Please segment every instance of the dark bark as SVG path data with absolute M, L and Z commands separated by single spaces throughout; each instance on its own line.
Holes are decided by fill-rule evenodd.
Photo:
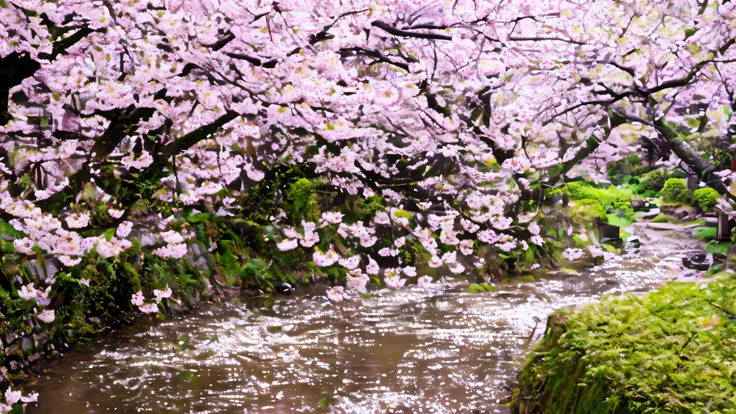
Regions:
M 9 90 L 20 84 L 23 80 L 32 76 L 41 68 L 41 64 L 26 53 L 21 53 L 13 52 L 0 60 L 0 125 L 5 125 L 9 122 L 11 118 L 8 112 L 9 96 Z M 40 59 L 52 61 L 62 54 L 66 53 L 67 49 L 75 44 L 95 30 L 87 28 L 83 28 L 78 30 L 74 33 L 54 43 L 51 53 L 43 53 L 38 55 Z
M 224 125 L 238 117 L 238 113 L 232 111 L 228 111 L 210 124 L 205 125 L 177 139 L 171 144 L 162 149 L 161 151 L 163 158 L 174 156 L 188 149 L 199 142 L 210 137 L 210 135 L 214 133 Z

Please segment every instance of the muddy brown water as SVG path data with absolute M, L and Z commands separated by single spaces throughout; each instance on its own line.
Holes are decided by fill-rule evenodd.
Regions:
M 355 413 L 401 412 L 424 413 L 465 412 L 508 412 L 503 403 L 511 394 L 508 385 L 518 374 L 536 324 L 535 337 L 543 333 L 546 317 L 556 309 L 581 304 L 608 294 L 649 291 L 673 278 L 689 276 L 679 265 L 683 254 L 695 245 L 686 240 L 687 235 L 673 230 L 656 231 L 639 226 L 636 230 L 643 243 L 639 249 L 627 244 L 621 256 L 597 267 L 581 270 L 579 275 L 549 275 L 536 282 L 504 285 L 499 293 L 467 293 L 467 282 L 447 280 L 441 289 L 425 290 L 413 287 L 396 291 L 380 290 L 371 292 L 371 298 L 351 300 L 338 305 L 329 302 L 321 289 L 303 289 L 290 297 L 280 296 L 267 306 L 257 301 L 203 306 L 194 313 L 146 326 L 138 325 L 74 349 L 59 360 L 37 369 L 43 372 L 25 389 L 40 392 L 39 404 L 27 407 L 27 413 L 60 414 L 101 413 L 277 413 L 322 412 Z M 178 340 L 183 336 L 188 337 L 188 348 Z

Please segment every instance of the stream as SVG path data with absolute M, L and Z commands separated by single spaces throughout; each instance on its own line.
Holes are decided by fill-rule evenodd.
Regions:
M 468 282 L 445 279 L 442 288 L 426 290 L 413 286 L 396 291 L 378 290 L 370 292 L 372 297 L 331 304 L 325 296 L 324 287 L 300 288 L 292 296 L 278 296 L 268 304 L 253 299 L 203 306 L 189 314 L 149 325 L 139 324 L 73 349 L 61 359 L 35 369 L 38 374 L 25 388 L 40 393 L 39 402 L 27 409 L 26 413 L 63 414 L 116 412 L 121 413 L 271 413 L 316 412 L 377 413 L 509 412 L 503 403 L 511 394 L 510 384 L 519 371 L 532 337 L 537 338 L 544 333 L 546 317 L 556 309 L 583 304 L 607 294 L 650 291 L 669 279 L 695 280 L 694 273 L 681 268 L 681 259 L 687 251 L 698 247 L 697 241 L 690 240 L 688 231 L 649 228 L 639 223 L 631 231 L 641 239 L 641 248 L 627 243 L 621 255 L 597 267 L 584 269 L 577 275 L 559 273 L 546 276 L 535 282 L 501 285 L 499 293 L 467 293 Z

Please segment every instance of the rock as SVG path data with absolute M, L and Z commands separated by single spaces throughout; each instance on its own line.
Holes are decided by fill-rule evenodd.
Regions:
M 647 201 L 643 200 L 636 200 L 632 202 L 631 201 L 631 206 L 634 211 L 636 212 L 641 211 L 646 212 L 650 211 L 651 207 L 651 206 Z
M 100 318 L 98 317 L 88 317 L 89 321 L 90 321 L 98 326 L 98 327 L 103 328 L 103 324 Z
M 650 220 L 660 214 L 660 209 L 658 208 L 651 208 L 649 211 L 645 212 L 639 212 L 635 213 L 635 217 L 639 220 Z
M 707 271 L 713 264 L 713 256 L 704 251 L 700 251 L 691 253 L 682 259 L 683 265 L 687 268 L 702 271 Z
M 692 207 L 681 204 L 663 204 L 660 208 L 663 213 L 673 216 L 679 219 L 689 216 L 693 215 L 696 210 Z
M 546 205 L 555 205 L 559 203 L 561 204 L 563 200 L 563 195 L 559 193 L 557 194 L 553 194 L 548 197 L 544 200 Z
M 629 243 L 632 247 L 636 248 L 640 248 L 641 246 L 641 242 L 639 238 L 635 236 L 632 236 L 628 238 L 627 243 Z
M 278 283 L 274 284 L 274 288 L 277 292 L 282 294 L 289 295 L 293 292 L 294 289 L 291 284 L 284 282 L 282 283 Z
M 184 306 L 181 302 L 174 300 L 167 300 L 166 305 L 167 305 L 169 310 L 172 315 L 180 315 L 185 314 L 188 310 L 188 308 Z
M 713 260 L 713 264 L 721 264 L 726 262 L 727 258 L 728 257 L 724 254 L 719 252 L 716 252 L 712 254 Z
M 692 229 L 700 227 L 700 224 L 698 223 L 689 224 L 685 225 L 669 223 L 659 223 L 651 222 L 646 224 L 648 228 L 659 230 L 673 230 L 678 231 Z

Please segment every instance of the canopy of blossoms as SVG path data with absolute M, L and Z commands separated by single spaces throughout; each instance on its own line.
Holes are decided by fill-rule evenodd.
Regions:
M 271 216 L 272 224 L 283 232 L 273 238 L 281 250 L 312 249 L 316 264 L 329 266 L 365 248 L 381 256 L 394 256 L 406 237 L 420 241 L 430 264 L 463 273 L 460 256 L 475 257 L 484 245 L 509 253 L 543 245 L 533 212 L 519 214 L 530 189 L 555 185 L 561 175 L 576 166 L 596 179 L 607 162 L 630 150 L 641 136 L 668 141 L 676 156 L 701 175 L 714 171 L 684 139 L 691 134 L 718 139 L 734 133 L 736 6 L 731 2 L 662 1 L 602 2 L 474 2 L 356 1 L 348 2 L 192 1 L 102 2 L 13 0 L 0 2 L 0 72 L 2 163 L 2 215 L 26 237 L 14 241 L 17 251 L 33 256 L 37 250 L 71 267 L 93 248 L 105 258 L 131 247 L 131 229 L 144 225 L 162 238 L 157 255 L 177 258 L 186 254 L 188 234 L 167 229 L 167 218 L 149 212 L 131 221 L 131 207 L 141 200 L 174 203 L 180 211 L 214 211 L 223 216 L 246 216 L 238 197 L 280 168 L 305 164 L 324 187 L 366 199 L 379 194 L 385 208 L 369 219 L 345 223 L 338 212 L 325 211 L 320 221 L 287 224 L 279 215 Z M 339 256 L 315 247 L 323 227 L 335 227 L 345 248 Z M 372 259 L 366 254 L 347 267 L 358 275 L 368 271 Z M 106 203 L 109 221 L 89 220 L 100 202 Z M 125 191 L 144 179 L 148 186 L 146 194 Z M 377 243 L 384 228 L 390 228 L 391 244 Z M 714 188 L 725 192 L 722 180 L 712 181 Z M 114 227 L 112 238 L 101 234 Z

